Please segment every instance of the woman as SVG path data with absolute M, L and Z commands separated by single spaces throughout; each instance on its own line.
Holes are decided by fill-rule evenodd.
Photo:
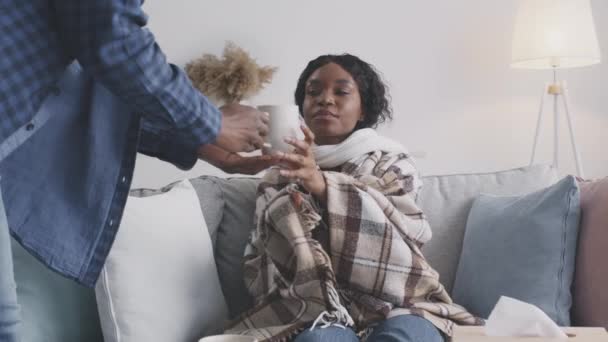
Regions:
M 305 140 L 286 139 L 294 148 L 294 152 L 280 154 L 282 166 L 267 173 L 259 186 L 256 213 L 257 228 L 246 253 L 245 270 L 246 285 L 256 301 L 255 307 L 244 314 L 229 327 L 228 332 L 254 335 L 260 340 L 305 342 L 314 341 L 429 341 L 443 341 L 442 333 L 451 336 L 453 324 L 476 324 L 481 322 L 452 301 L 439 281 L 439 275 L 428 265 L 419 248 L 432 237 L 429 225 L 415 201 L 421 183 L 416 170 L 406 151 L 400 144 L 379 135 L 371 128 L 392 117 L 386 87 L 371 65 L 352 55 L 325 55 L 311 61 L 300 76 L 294 97 L 306 124 L 302 128 Z

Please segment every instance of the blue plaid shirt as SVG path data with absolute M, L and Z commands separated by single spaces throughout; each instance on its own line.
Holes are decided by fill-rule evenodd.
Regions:
M 183 169 L 191 168 L 196 161 L 196 147 L 214 141 L 221 123 L 221 116 L 218 110 L 194 88 L 181 70 L 167 61 L 152 35 L 145 27 L 147 19 L 141 8 L 142 0 L 2 0 L 0 4 L 0 164 L 1 187 L 12 234 L 22 245 L 51 268 L 87 286 L 94 285 L 113 241 L 127 196 L 137 151 L 168 161 Z

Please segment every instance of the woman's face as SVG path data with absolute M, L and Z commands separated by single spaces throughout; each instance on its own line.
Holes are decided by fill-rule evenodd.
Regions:
M 350 74 L 336 63 L 329 63 L 314 71 L 306 82 L 305 89 L 305 95 L 302 109 L 305 122 L 315 135 L 315 144 L 322 145 L 338 144 L 347 138 L 353 131 L 357 123 L 363 116 L 358 86 Z

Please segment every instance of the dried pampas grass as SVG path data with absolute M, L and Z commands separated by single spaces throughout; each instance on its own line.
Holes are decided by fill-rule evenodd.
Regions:
M 258 93 L 264 86 L 270 82 L 277 68 L 268 66 L 260 67 L 252 57 L 244 50 L 232 42 L 227 42 L 221 59 L 211 54 L 206 54 L 199 58 L 194 60 L 187 64 L 185 69 L 194 86 L 207 96 L 213 97 L 225 103 L 235 103 L 249 98 Z

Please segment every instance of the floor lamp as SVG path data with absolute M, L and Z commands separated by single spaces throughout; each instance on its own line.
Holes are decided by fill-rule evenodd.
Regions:
M 580 67 L 600 63 L 600 53 L 590 4 L 590 0 L 520 0 L 515 22 L 512 50 L 512 68 L 538 69 L 551 69 L 553 73 L 553 81 L 545 85 L 541 98 L 531 159 L 530 164 L 534 163 L 542 122 L 545 98 L 550 95 L 553 100 L 554 137 L 553 166 L 558 168 L 559 150 L 559 135 L 560 103 L 563 107 L 567 122 L 578 175 L 584 178 L 584 172 L 575 138 L 575 132 L 569 105 L 567 88 L 565 82 L 557 80 L 557 69 Z

